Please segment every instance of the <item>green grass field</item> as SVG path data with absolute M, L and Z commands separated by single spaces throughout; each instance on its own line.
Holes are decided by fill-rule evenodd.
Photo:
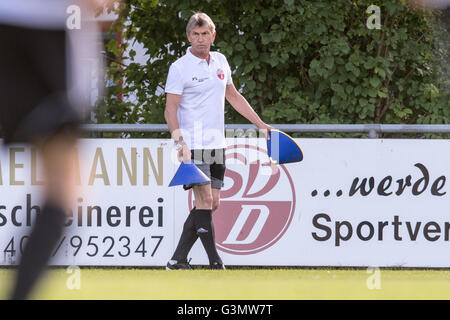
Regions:
M 248 299 L 252 300 L 275 299 L 289 300 L 294 299 L 450 299 L 450 270 L 403 270 L 381 269 L 378 284 L 380 288 L 369 289 L 366 282 L 371 275 L 364 269 L 235 269 L 223 271 L 196 270 L 192 271 L 167 271 L 160 269 L 123 269 L 101 268 L 80 268 L 80 289 L 69 290 L 66 283 L 73 274 L 68 274 L 65 268 L 56 268 L 49 271 L 33 294 L 32 299 L 152 299 L 159 300 L 168 299 L 172 300 L 187 299 Z M 5 299 L 15 271 L 11 269 L 0 269 L 0 298 Z

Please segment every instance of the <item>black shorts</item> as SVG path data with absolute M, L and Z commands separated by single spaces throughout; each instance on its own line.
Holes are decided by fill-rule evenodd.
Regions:
M 198 149 L 191 151 L 191 158 L 195 165 L 206 175 L 210 178 L 211 182 L 198 183 L 194 184 L 184 185 L 183 187 L 186 191 L 194 186 L 196 186 L 211 184 L 211 188 L 217 189 L 221 189 L 224 185 L 224 177 L 226 168 L 225 163 L 225 149 L 206 149 L 204 150 Z
M 75 129 L 81 120 L 70 103 L 67 94 L 67 74 L 68 66 L 66 54 L 66 30 L 45 30 L 3 25 L 0 24 L 0 38 L 3 44 L 0 54 L 0 125 L 1 137 L 7 142 L 33 142 L 38 139 L 46 138 L 56 132 L 67 127 Z

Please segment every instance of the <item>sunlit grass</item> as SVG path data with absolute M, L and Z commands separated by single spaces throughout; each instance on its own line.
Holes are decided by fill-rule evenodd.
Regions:
M 32 295 L 32 299 L 154 299 L 161 300 L 170 299 L 174 300 L 183 299 L 249 299 L 253 300 L 276 299 L 290 300 L 295 299 L 450 299 L 450 270 L 380 270 L 379 280 L 369 279 L 375 273 L 369 273 L 364 269 L 349 270 L 337 269 L 237 269 L 222 271 L 199 270 L 189 271 L 167 271 L 159 269 L 123 269 L 101 268 L 81 268 L 77 283 L 77 273 L 68 273 L 65 268 L 50 269 Z M 0 298 L 6 299 L 14 273 L 14 269 L 0 269 Z M 79 283 L 80 289 L 76 288 Z

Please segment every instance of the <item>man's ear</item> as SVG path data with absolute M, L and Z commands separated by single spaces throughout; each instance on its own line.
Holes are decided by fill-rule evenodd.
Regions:
M 210 42 L 214 42 L 215 40 L 216 35 L 216 31 L 215 31 L 212 36 L 212 41 Z

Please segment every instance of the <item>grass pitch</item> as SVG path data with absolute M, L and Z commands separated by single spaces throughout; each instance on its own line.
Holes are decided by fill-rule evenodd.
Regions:
M 280 300 L 319 299 L 450 299 L 450 270 L 401 270 L 383 269 L 379 270 L 378 278 L 373 278 L 375 273 L 369 273 L 364 269 L 234 269 L 223 271 L 216 270 L 168 271 L 157 269 L 81 268 L 78 279 L 72 278 L 76 273 L 68 273 L 66 268 L 56 268 L 48 271 L 31 297 L 36 299 L 116 299 L 188 300 L 237 299 L 263 300 L 268 299 Z M 15 269 L 0 269 L 0 299 L 6 299 Z

